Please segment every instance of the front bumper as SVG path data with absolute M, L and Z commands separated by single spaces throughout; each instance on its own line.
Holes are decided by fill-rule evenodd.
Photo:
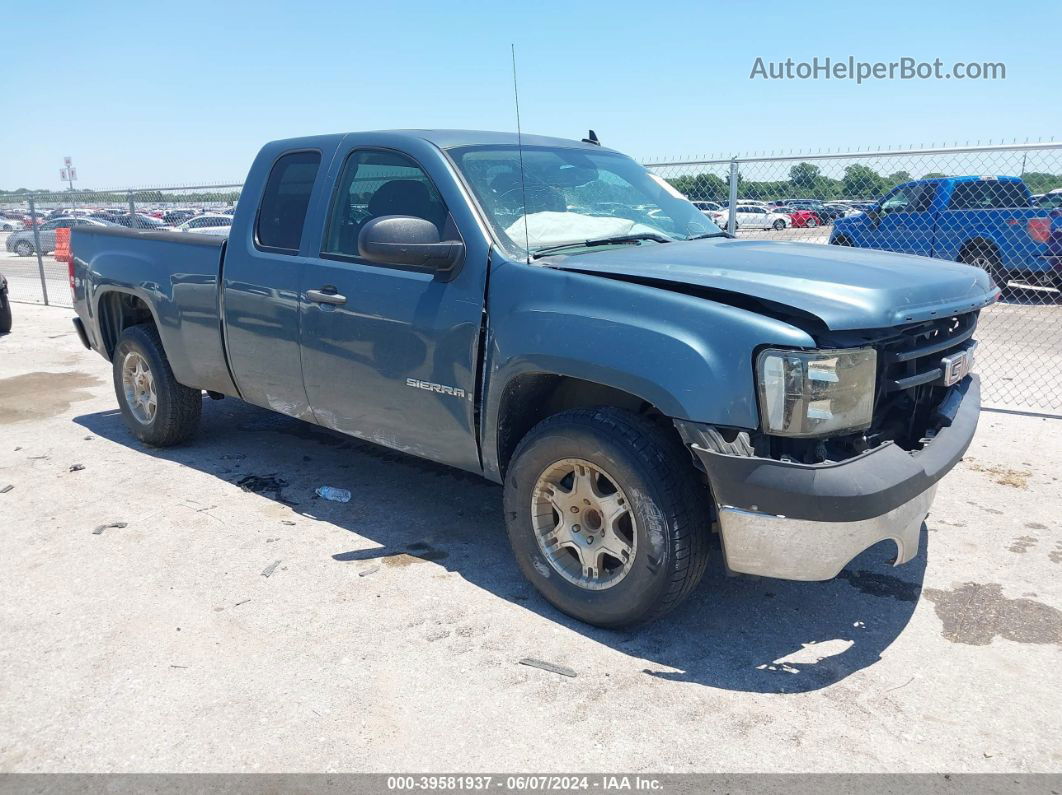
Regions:
M 908 453 L 891 442 L 850 460 L 812 465 L 719 453 L 697 444 L 694 426 L 685 423 L 680 429 L 705 468 L 717 505 L 721 535 L 728 568 L 734 571 L 793 580 L 823 580 L 835 577 L 852 558 L 879 541 L 892 540 L 897 546 L 896 566 L 917 556 L 921 524 L 930 509 L 938 481 L 960 461 L 975 433 L 980 407 L 979 380 L 970 375 L 952 389 L 940 410 L 943 427 L 921 451 Z

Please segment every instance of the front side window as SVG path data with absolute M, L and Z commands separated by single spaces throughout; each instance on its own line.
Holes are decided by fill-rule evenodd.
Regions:
M 449 153 L 471 188 L 501 244 L 513 254 L 521 257 L 549 247 L 625 235 L 653 235 L 682 240 L 720 232 L 719 228 L 687 200 L 627 156 L 612 152 L 545 146 L 525 146 L 522 153 L 523 169 L 521 173 L 521 151 L 512 144 L 454 148 Z
M 256 240 L 259 247 L 289 254 L 297 253 L 300 243 L 307 209 L 314 182 L 319 168 L 321 156 L 317 151 L 301 151 L 287 154 L 278 159 L 271 170 L 264 190 L 256 224 Z
M 430 221 L 439 231 L 440 239 L 452 239 L 457 236 L 443 199 L 429 177 L 418 164 L 406 156 L 396 152 L 376 150 L 355 150 L 348 158 L 338 181 L 329 217 L 322 253 L 347 257 L 358 257 L 358 237 L 367 222 L 382 216 L 411 216 Z
M 883 213 L 916 212 L 925 210 L 928 206 L 928 198 L 930 194 L 927 186 L 923 184 L 913 184 L 899 187 L 882 202 L 881 209 Z

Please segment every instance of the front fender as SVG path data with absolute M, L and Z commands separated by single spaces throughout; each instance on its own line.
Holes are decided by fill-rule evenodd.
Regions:
M 534 372 L 574 377 L 618 389 L 647 401 L 668 417 L 736 427 L 755 428 L 758 424 L 752 354 L 759 346 L 814 347 L 814 342 L 807 333 L 780 320 L 696 296 L 611 278 L 501 261 L 492 272 L 489 299 L 489 344 L 483 453 L 495 450 L 499 408 L 506 385 L 518 376 Z

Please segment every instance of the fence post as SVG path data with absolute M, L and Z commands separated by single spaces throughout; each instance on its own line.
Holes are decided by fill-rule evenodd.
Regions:
M 734 235 L 736 231 L 736 207 L 738 183 L 738 162 L 736 158 L 732 158 L 730 162 L 729 183 L 728 215 L 727 224 L 727 231 L 730 235 Z
M 130 218 L 130 227 L 134 229 L 138 228 L 135 221 L 135 208 L 134 195 L 132 191 L 128 191 L 127 196 Z
M 35 209 L 35 202 L 31 195 L 29 199 L 29 208 L 34 237 L 34 246 L 37 258 L 39 274 L 41 283 L 43 300 L 45 305 L 49 305 L 49 301 L 43 264 L 43 257 L 38 220 Z

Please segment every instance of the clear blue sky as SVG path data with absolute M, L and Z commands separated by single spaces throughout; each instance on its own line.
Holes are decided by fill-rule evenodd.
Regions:
M 58 188 L 63 155 L 73 156 L 83 188 L 240 180 L 258 147 L 267 140 L 304 134 L 399 127 L 461 127 L 511 130 L 514 126 L 509 44 L 516 43 L 524 131 L 579 138 L 592 126 L 606 144 L 642 158 L 800 149 L 832 149 L 1026 137 L 1049 139 L 1062 133 L 1062 102 L 1058 90 L 1062 3 L 817 0 L 810 2 L 645 2 L 442 2 L 435 0 L 392 2 L 144 2 L 9 2 L 4 11 L 5 119 L 0 128 L 0 188 Z M 1005 61 L 1008 79 L 1002 81 L 772 82 L 748 79 L 754 60 L 809 60 L 812 56 L 890 61 L 908 55 L 924 61 Z

